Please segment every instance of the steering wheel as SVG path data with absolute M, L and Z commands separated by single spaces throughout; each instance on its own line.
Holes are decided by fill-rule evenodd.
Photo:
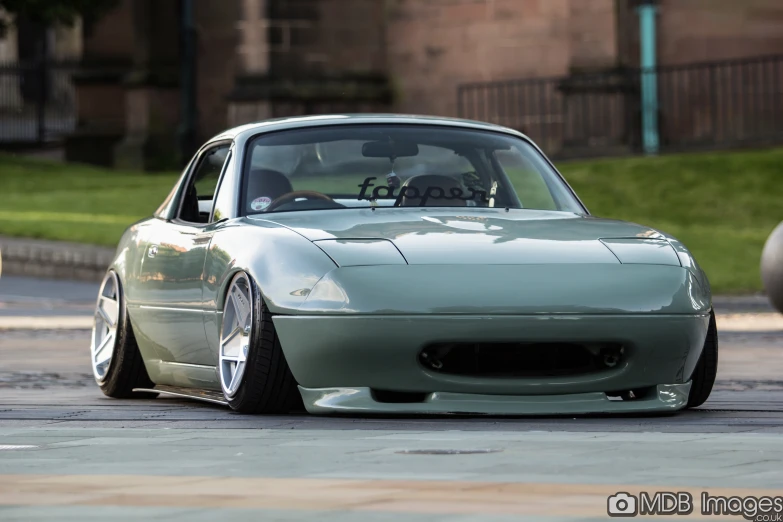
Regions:
M 332 198 L 325 194 L 315 191 L 301 190 L 287 193 L 277 198 L 266 208 L 265 212 L 269 212 L 285 204 L 292 202 L 298 198 L 313 199 L 317 199 L 334 202 Z

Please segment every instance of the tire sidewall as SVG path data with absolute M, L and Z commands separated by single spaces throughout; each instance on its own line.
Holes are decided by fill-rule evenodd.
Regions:
M 232 409 L 241 410 L 246 401 L 246 397 L 248 389 L 247 383 L 248 379 L 254 378 L 252 369 L 255 367 L 256 359 L 259 355 L 259 348 L 262 342 L 262 336 L 261 319 L 263 311 L 263 302 L 260 291 L 253 278 L 243 271 L 236 274 L 228 285 L 226 295 L 238 277 L 243 277 L 247 281 L 250 298 L 252 302 L 251 323 L 251 333 L 249 341 L 249 349 L 245 364 L 245 370 L 237 392 L 230 398 L 226 397 L 226 399 Z M 222 324 L 221 326 L 221 338 L 222 336 Z
M 127 342 L 127 328 L 129 324 L 125 302 L 123 286 L 119 276 L 116 271 L 110 270 L 107 274 L 113 273 L 116 279 L 117 285 L 117 292 L 118 312 L 116 333 L 112 350 L 112 357 L 105 378 L 100 382 L 96 377 L 96 382 L 104 392 L 112 390 L 116 387 L 116 382 L 124 353 L 124 349 Z
M 691 408 L 701 406 L 708 398 L 716 380 L 719 357 L 719 341 L 716 321 L 714 310 L 710 310 L 710 316 L 708 329 L 703 349 L 693 373 L 691 377 L 691 390 L 689 395 L 687 407 Z

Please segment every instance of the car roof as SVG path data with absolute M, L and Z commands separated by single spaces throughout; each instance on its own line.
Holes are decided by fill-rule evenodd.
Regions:
M 229 129 L 213 137 L 209 142 L 213 141 L 242 138 L 247 138 L 258 133 L 321 126 L 349 124 L 404 124 L 437 125 L 494 131 L 508 134 L 527 139 L 523 134 L 515 130 L 498 125 L 483 122 L 461 119 L 419 115 L 385 114 L 334 114 L 330 115 L 324 115 L 302 116 L 272 119 L 246 124 Z

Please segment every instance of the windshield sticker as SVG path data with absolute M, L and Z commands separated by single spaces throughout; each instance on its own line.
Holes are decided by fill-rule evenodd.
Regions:
M 251 203 L 251 209 L 255 211 L 262 210 L 266 209 L 273 201 L 268 197 L 260 197 L 255 199 Z
M 417 187 L 409 186 L 405 186 L 401 187 L 399 193 L 395 194 L 396 187 L 384 185 L 375 185 L 371 182 L 377 179 L 376 177 L 368 177 L 358 186 L 361 190 L 356 200 L 363 200 L 374 201 L 378 199 L 395 199 L 394 206 L 400 206 L 403 198 L 414 199 L 420 199 L 420 205 L 424 207 L 429 199 L 474 201 L 478 200 L 489 203 L 486 191 L 469 188 L 465 191 L 458 187 L 453 187 L 449 188 L 447 193 L 445 189 L 439 186 L 428 186 L 421 193 Z M 374 187 L 370 194 L 367 193 L 370 187 Z

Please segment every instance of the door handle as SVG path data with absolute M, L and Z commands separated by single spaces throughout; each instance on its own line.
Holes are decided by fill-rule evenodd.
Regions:
M 149 258 L 153 258 L 157 255 L 158 251 L 158 245 L 151 245 L 149 248 L 148 252 L 148 256 Z

